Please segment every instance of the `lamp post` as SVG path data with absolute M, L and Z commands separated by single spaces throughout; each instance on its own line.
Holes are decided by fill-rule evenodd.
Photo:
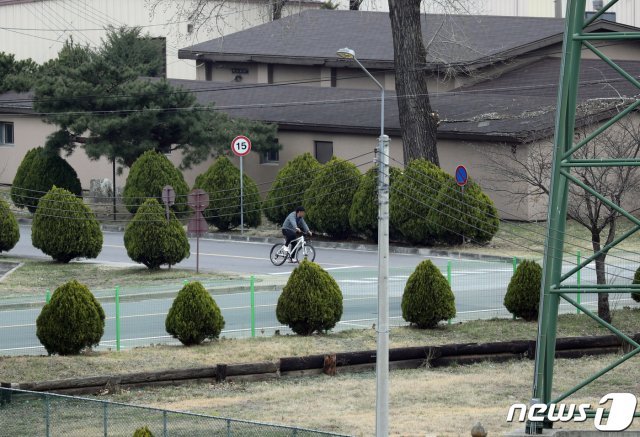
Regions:
M 354 50 L 348 48 L 344 48 L 337 51 L 337 56 L 342 59 L 353 60 L 375 83 L 381 91 L 380 134 L 378 145 L 378 248 L 378 318 L 376 326 L 377 336 L 376 369 L 376 437 L 384 437 L 388 436 L 389 398 L 389 308 L 388 281 L 389 269 L 389 137 L 384 134 L 384 112 L 385 92 L 384 88 L 379 82 L 359 61 L 356 57 Z

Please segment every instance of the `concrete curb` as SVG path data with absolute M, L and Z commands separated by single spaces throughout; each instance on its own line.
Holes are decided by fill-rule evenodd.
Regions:
M 505 262 L 511 262 L 513 258 L 504 256 L 480 254 L 436 249 L 411 247 L 395 245 L 390 245 L 390 253 L 426 256 L 437 256 L 473 260 Z M 202 238 L 219 241 L 229 241 L 246 242 L 270 244 L 278 244 L 284 240 L 280 237 L 268 237 L 246 236 L 235 235 L 224 233 L 207 233 L 200 237 Z M 313 240 L 312 245 L 319 248 L 351 250 L 377 252 L 377 245 L 368 243 L 350 242 L 352 243 Z M 125 231 L 123 226 L 102 225 L 102 229 L 106 231 Z
M 395 245 L 390 245 L 390 253 L 426 256 L 436 256 L 470 260 L 504 262 L 511 262 L 514 258 L 505 256 L 470 253 L 459 251 L 454 251 L 438 249 L 411 247 Z M 263 237 L 234 235 L 225 233 L 206 233 L 202 237 L 210 240 L 225 241 L 250 242 L 256 243 L 273 244 L 281 243 L 283 239 L 280 237 Z M 356 243 L 334 242 L 313 240 L 312 245 L 319 248 L 353 250 L 377 252 L 377 245 L 368 243 Z M 102 231 L 119 232 L 124 232 L 126 226 L 118 225 L 101 224 Z M 21 218 L 17 221 L 22 224 L 31 224 L 31 219 Z

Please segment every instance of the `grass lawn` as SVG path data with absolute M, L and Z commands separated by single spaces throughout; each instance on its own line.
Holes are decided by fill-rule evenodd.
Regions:
M 106 396 L 111 400 L 214 415 L 293 425 L 360 436 L 374 435 L 375 415 L 375 376 L 373 371 L 359 374 L 345 374 L 335 377 L 321 376 L 279 380 L 270 382 L 209 385 L 197 385 L 125 391 L 119 394 Z M 497 364 L 484 363 L 475 365 L 433 369 L 427 368 L 391 372 L 390 385 L 390 434 L 406 436 L 468 436 L 473 425 L 480 420 L 490 435 L 495 436 L 525 426 L 506 423 L 505 419 L 510 405 L 514 403 L 529 403 L 534 363 L 528 360 Z M 603 379 L 578 392 L 569 402 L 596 404 L 603 395 L 613 391 L 639 394 L 640 367 L 636 359 L 611 372 Z M 613 356 L 573 360 L 557 360 L 555 387 L 557 393 L 568 389 L 614 360 Z M 592 420 L 582 424 L 562 424 L 563 429 L 594 429 Z M 640 430 L 637 419 L 631 430 Z
M 303 337 L 291 335 L 251 339 L 223 339 L 198 346 L 188 347 L 163 345 L 137 348 L 120 352 L 91 352 L 76 357 L 44 356 L 30 356 L 0 357 L 0 382 L 25 382 L 177 368 L 209 366 L 221 363 L 234 363 L 273 360 L 283 357 L 347 351 L 354 351 L 375 349 L 375 330 L 369 329 L 343 331 L 326 335 Z M 469 322 L 448 326 L 444 325 L 434 330 L 421 330 L 410 328 L 396 328 L 391 331 L 391 347 L 446 344 L 453 343 L 488 342 L 536 338 L 537 324 L 518 320 L 497 319 Z M 605 335 L 610 333 L 583 315 L 562 315 L 559 324 L 559 336 L 566 337 L 572 336 Z M 625 332 L 632 333 L 640 332 L 640 310 L 623 309 L 614 313 L 614 324 Z
M 0 298 L 13 297 L 42 296 L 48 287 L 52 291 L 57 287 L 70 280 L 75 279 L 85 284 L 92 290 L 112 288 L 116 285 L 131 287 L 149 287 L 174 284 L 179 285 L 183 279 L 194 280 L 225 279 L 233 276 L 227 275 L 205 273 L 197 274 L 192 270 L 172 268 L 171 270 L 164 268 L 158 271 L 151 271 L 144 266 L 136 267 L 123 267 L 82 262 L 73 262 L 66 264 L 40 260 L 0 256 L 0 261 L 12 261 L 24 263 L 21 267 L 13 271 L 0 282 Z

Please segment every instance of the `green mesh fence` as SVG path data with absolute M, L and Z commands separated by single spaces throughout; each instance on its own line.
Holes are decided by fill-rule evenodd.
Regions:
M 157 437 L 179 436 L 200 437 L 222 436 L 227 437 L 297 437 L 339 436 L 340 434 L 248 421 L 136 406 L 99 400 L 4 388 L 0 388 L 0 436 L 38 436 L 51 437 L 56 436 L 75 437 L 100 436 L 119 437 L 132 436 L 137 428 L 146 427 Z

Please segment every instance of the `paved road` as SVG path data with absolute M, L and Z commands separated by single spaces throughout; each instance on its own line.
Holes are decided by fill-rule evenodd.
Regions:
M 282 288 L 293 266 L 274 267 L 266 257 L 271 245 L 203 240 L 201 244 L 203 269 L 214 271 L 231 271 L 249 274 L 260 274 L 255 295 L 255 317 L 256 335 L 270 335 L 276 330 L 287 332 L 276 320 L 275 307 Z M 327 269 L 340 285 L 344 298 L 344 313 L 338 329 L 370 327 L 376 320 L 377 273 L 376 268 L 377 256 L 375 252 L 347 250 L 318 249 L 317 261 Z M 469 260 L 452 260 L 441 257 L 429 257 L 446 274 L 447 262 L 452 261 L 452 282 L 458 315 L 456 321 L 508 315 L 501 304 L 512 272 L 512 264 Z M 171 341 L 164 329 L 164 319 L 172 301 L 172 296 L 152 297 L 131 297 L 140 291 L 124 288 L 121 308 L 122 346 L 126 347 Z M 35 320 L 41 308 L 3 310 L 0 300 L 0 354 L 42 353 L 43 349 L 35 336 Z M 249 336 L 251 331 L 251 312 L 249 286 L 238 287 L 238 280 L 228 283 L 222 282 L 209 285 L 226 321 L 224 336 Z M 400 302 L 406 280 L 417 264 L 426 257 L 392 254 L 390 284 L 391 321 L 395 324 L 402 324 Z M 127 260 L 121 233 L 109 232 L 105 234 L 105 248 L 98 259 L 102 262 L 122 262 Z M 112 300 L 104 299 L 102 303 L 107 315 L 107 322 L 101 348 L 115 347 L 115 308 Z M 23 226 L 21 242 L 10 254 L 24 256 L 45 256 L 30 246 L 29 228 Z M 613 298 L 618 307 L 630 303 L 627 295 Z M 181 267 L 195 268 L 193 257 L 180 265 Z M 595 304 L 595 296 L 583 296 L 582 302 Z M 584 283 L 594 279 L 589 272 L 583 272 Z M 572 311 L 566 305 L 564 311 Z

